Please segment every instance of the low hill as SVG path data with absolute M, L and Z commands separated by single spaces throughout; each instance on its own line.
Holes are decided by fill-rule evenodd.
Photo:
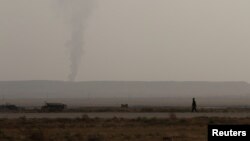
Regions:
M 138 98 L 142 97 L 146 98 L 155 97 L 174 97 L 178 98 L 195 97 L 211 97 L 209 98 L 218 97 L 222 98 L 225 97 L 246 97 L 250 96 L 250 85 L 245 82 L 193 82 L 189 81 L 183 82 L 176 82 L 172 81 L 166 82 L 151 82 L 129 81 L 107 81 L 77 82 L 55 81 L 0 81 L 0 96 L 7 98 L 47 98 L 45 97 L 54 98 L 86 98 L 90 97 L 97 98 L 119 97 L 130 98 Z

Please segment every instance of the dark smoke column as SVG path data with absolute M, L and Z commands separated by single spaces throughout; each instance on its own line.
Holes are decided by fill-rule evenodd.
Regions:
M 70 73 L 68 77 L 69 81 L 75 81 L 76 77 L 77 76 L 83 53 L 84 39 L 84 31 L 86 28 L 88 17 L 89 17 L 94 6 L 95 0 L 57 0 L 57 5 L 58 3 L 60 13 L 62 13 L 64 18 L 65 18 L 66 22 L 70 24 L 71 32 L 71 38 L 66 44 L 67 48 L 68 46 L 70 50 Z

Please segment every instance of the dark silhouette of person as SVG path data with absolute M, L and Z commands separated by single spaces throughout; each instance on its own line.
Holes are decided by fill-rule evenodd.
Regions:
M 197 112 L 197 105 L 195 99 L 196 98 L 193 98 L 192 107 L 192 112 Z

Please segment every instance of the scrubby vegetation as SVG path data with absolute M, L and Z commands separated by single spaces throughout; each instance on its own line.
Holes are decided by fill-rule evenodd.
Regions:
M 183 140 L 188 141 L 206 141 L 207 124 L 250 124 L 250 118 L 210 118 L 204 117 L 185 119 L 180 119 L 175 117 L 174 114 L 170 114 L 169 118 L 163 119 L 151 118 L 147 118 L 139 117 L 135 119 L 124 119 L 115 117 L 111 119 L 90 118 L 86 115 L 83 115 L 82 118 L 72 119 L 28 119 L 24 117 L 17 119 L 0 119 L 0 140 L 3 141 L 162 141 L 174 138 L 175 141 Z
M 41 113 L 45 112 L 62 113 L 80 113 L 109 112 L 117 112 L 136 113 L 145 113 L 145 112 L 149 113 L 153 113 L 157 112 L 162 113 L 183 112 L 181 113 L 187 112 L 191 112 L 191 107 L 177 107 L 151 106 L 133 106 L 131 107 L 124 108 L 120 107 L 70 107 L 66 109 L 62 110 L 42 110 L 41 108 L 37 107 L 35 108 L 19 107 L 18 110 L 4 110 L 0 108 L 0 113 Z M 200 112 L 209 113 L 230 113 L 234 112 L 235 113 L 250 112 L 250 107 L 198 107 L 198 111 Z

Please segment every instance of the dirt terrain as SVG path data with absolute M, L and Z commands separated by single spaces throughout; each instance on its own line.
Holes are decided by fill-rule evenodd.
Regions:
M 210 118 L 206 117 L 186 118 L 177 118 L 175 114 L 170 114 L 168 118 L 161 119 L 153 118 L 139 118 L 129 119 L 117 118 L 115 117 L 111 119 L 91 118 L 84 114 L 81 118 L 69 119 L 27 119 L 26 117 L 22 117 L 17 119 L 0 119 L 0 140 L 3 141 L 167 141 L 173 139 L 176 141 L 206 141 L 207 135 L 207 124 L 250 124 L 250 118 L 222 118 L 216 117 Z

